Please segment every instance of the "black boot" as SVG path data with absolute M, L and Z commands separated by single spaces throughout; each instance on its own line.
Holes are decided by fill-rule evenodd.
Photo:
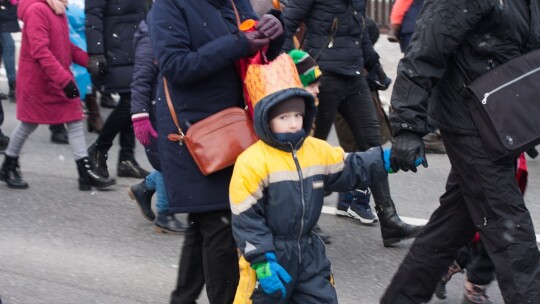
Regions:
M 86 157 L 76 161 L 78 171 L 79 175 L 79 190 L 84 191 L 91 190 L 91 186 L 99 190 L 108 188 L 116 184 L 115 178 L 106 178 L 99 175 L 93 170 L 91 163 L 88 157 Z
M 183 234 L 187 230 L 187 226 L 186 226 L 181 222 L 172 214 L 166 212 L 164 213 L 158 213 L 154 221 L 155 225 L 155 231 L 162 233 L 178 234 Z
M 8 147 L 10 138 L 7 136 L 0 130 L 0 153 L 4 153 L 7 148 Z
M 91 163 L 92 167 L 97 174 L 103 177 L 107 178 L 110 176 L 108 170 L 107 164 L 106 162 L 108 157 L 107 153 L 108 149 L 103 148 L 94 143 L 88 149 L 89 158 Z
M 8 97 L 11 102 L 16 102 L 16 82 L 14 81 L 8 83 L 9 87 Z
M 11 157 L 6 154 L 4 162 L 0 170 L 0 180 L 5 182 L 9 188 L 18 189 L 25 189 L 29 187 L 28 183 L 27 183 L 22 179 L 22 175 L 20 171 L 20 166 L 18 161 L 18 157 Z
M 69 143 L 68 138 L 67 131 L 64 125 L 65 124 L 59 124 L 55 125 L 50 125 L 49 128 L 51 132 L 51 142 L 59 144 L 67 144 Z
M 388 247 L 405 239 L 413 238 L 420 234 L 424 226 L 409 225 L 402 221 L 397 214 L 393 201 L 390 199 L 382 204 L 375 202 L 375 207 L 380 223 L 384 247 Z
M 133 159 L 129 159 L 127 160 L 123 160 L 119 161 L 117 168 L 117 175 L 120 177 L 144 178 L 150 173 L 139 166 L 139 164 Z
M 152 210 L 151 205 L 152 197 L 156 190 L 149 190 L 144 179 L 141 183 L 131 186 L 128 190 L 128 194 L 130 198 L 136 202 L 140 209 L 143 215 L 147 220 L 151 222 L 155 220 L 155 215 Z

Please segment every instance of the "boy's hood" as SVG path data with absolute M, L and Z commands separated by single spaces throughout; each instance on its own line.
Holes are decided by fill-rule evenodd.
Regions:
M 255 131 L 261 140 L 270 145 L 279 149 L 289 151 L 290 147 L 286 144 L 280 142 L 273 138 L 269 127 L 268 116 L 269 109 L 281 102 L 292 97 L 299 97 L 304 99 L 306 107 L 303 123 L 303 128 L 307 137 L 310 134 L 316 114 L 316 108 L 314 98 L 310 93 L 303 89 L 299 88 L 289 88 L 271 94 L 263 98 L 255 105 L 254 112 L 254 123 Z
M 28 21 L 26 19 L 29 7 L 36 3 L 43 3 L 48 6 L 49 6 L 46 0 L 20 0 L 18 6 L 18 18 L 24 22 Z

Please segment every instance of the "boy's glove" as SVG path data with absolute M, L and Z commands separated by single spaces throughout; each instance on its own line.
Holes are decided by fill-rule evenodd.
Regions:
M 70 81 L 63 89 L 64 94 L 69 98 L 72 99 L 80 96 L 79 90 L 73 81 Z
M 390 158 L 391 158 L 392 149 L 390 148 L 384 148 L 383 151 L 383 161 L 385 169 L 387 173 L 395 173 L 399 171 L 399 168 L 394 168 L 391 166 L 391 162 Z M 415 161 L 415 166 L 417 167 L 420 165 L 424 162 L 424 158 L 417 158 Z
M 292 279 L 285 269 L 277 263 L 276 257 L 273 252 L 267 252 L 265 256 L 267 260 L 266 261 L 254 264 L 251 267 L 255 270 L 259 283 L 263 290 L 267 294 L 272 294 L 280 290 L 283 299 L 286 295 L 286 289 L 284 284 L 290 283 Z
M 151 137 L 157 138 L 157 133 L 152 126 L 149 117 L 148 113 L 142 113 L 140 114 L 136 114 L 132 116 L 132 118 L 134 133 L 138 141 L 144 146 L 150 145 L 151 141 Z
M 98 76 L 104 74 L 107 68 L 107 62 L 105 56 L 102 54 L 96 54 L 94 55 L 90 55 L 90 58 L 87 67 L 88 72 L 93 76 Z
M 410 170 L 416 173 L 417 169 L 416 160 L 421 159 L 421 163 L 425 169 L 428 165 L 425 155 L 425 150 L 423 141 L 421 136 L 411 131 L 401 130 L 392 140 L 392 152 L 390 158 L 391 166 L 394 172 L 400 169 L 406 171 Z
M 283 34 L 283 28 L 281 23 L 278 18 L 273 15 L 269 14 L 265 14 L 259 21 L 256 27 L 258 30 L 271 40 L 275 40 Z

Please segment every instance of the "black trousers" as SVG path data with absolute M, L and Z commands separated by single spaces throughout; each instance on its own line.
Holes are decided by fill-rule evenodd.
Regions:
M 4 112 L 2 104 L 2 102 L 0 99 L 0 125 L 1 127 L 4 121 Z
M 187 216 L 190 226 L 186 232 L 181 254 L 176 288 L 171 295 L 171 304 L 195 304 L 205 283 L 207 295 L 211 304 L 227 304 L 233 302 L 239 278 L 238 259 L 237 247 L 232 235 L 231 218 L 231 211 L 227 210 L 202 213 L 192 213 Z
M 534 229 L 530 214 L 525 205 L 522 194 L 515 179 L 515 167 L 513 162 L 495 163 L 488 157 L 480 137 L 441 133 L 452 167 L 446 185 L 446 192 L 440 197 L 440 206 L 435 210 L 421 234 L 417 237 L 381 299 L 381 303 L 423 303 L 428 302 L 441 275 L 453 261 L 459 248 L 467 244 L 478 230 L 486 251 L 495 267 L 499 284 L 505 303 L 540 303 L 540 254 L 537 247 Z
M 350 76 L 340 75 L 324 72 L 322 76 L 319 96 L 319 103 L 317 113 L 314 133 L 314 137 L 321 139 L 326 140 L 328 136 L 337 112 L 339 112 L 349 127 L 354 137 L 359 151 L 365 151 L 372 147 L 379 146 L 382 144 L 382 139 L 379 121 L 369 88 L 364 76 Z M 391 196 L 388 181 L 387 179 L 382 182 L 372 185 L 370 189 L 376 204 L 382 204 L 390 200 Z
M 131 117 L 131 93 L 120 93 L 120 99 L 117 105 L 109 115 L 106 120 L 100 133 L 96 141 L 97 145 L 102 149 L 106 150 L 110 149 L 117 134 L 121 134 L 119 139 L 120 143 L 119 161 L 134 159 L 135 137 Z

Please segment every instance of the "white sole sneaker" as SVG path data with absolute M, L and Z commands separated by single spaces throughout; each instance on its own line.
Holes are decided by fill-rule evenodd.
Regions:
M 350 217 L 360 220 L 361 223 L 364 224 L 372 224 L 378 222 L 378 218 L 376 216 L 372 219 L 370 219 L 364 218 L 359 215 L 349 207 L 348 212 Z

